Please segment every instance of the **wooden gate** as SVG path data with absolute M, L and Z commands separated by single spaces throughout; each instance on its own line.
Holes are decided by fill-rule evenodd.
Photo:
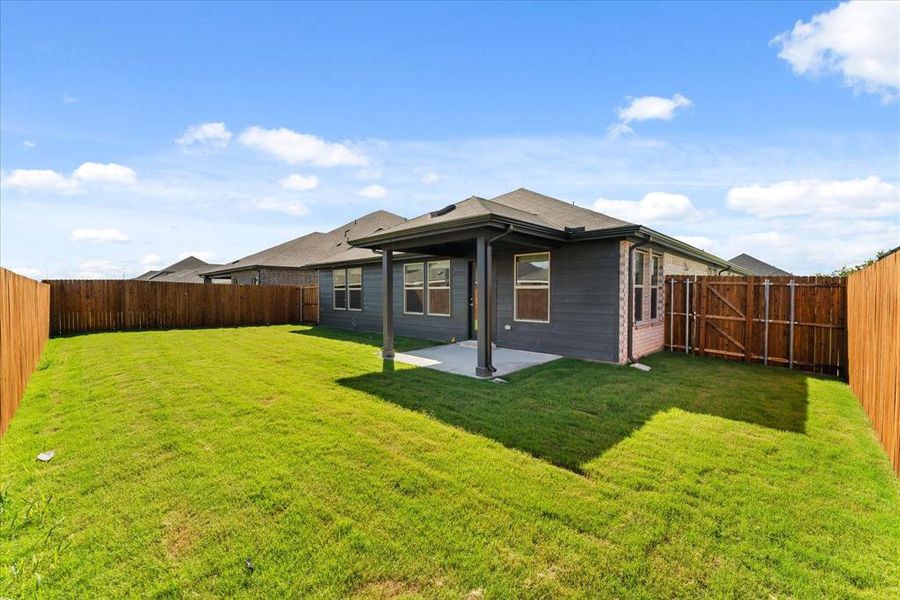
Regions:
M 845 279 L 837 277 L 791 277 L 671 276 L 666 279 L 666 345 L 669 350 L 701 355 L 710 355 L 740 361 L 779 365 L 846 377 L 846 296 Z

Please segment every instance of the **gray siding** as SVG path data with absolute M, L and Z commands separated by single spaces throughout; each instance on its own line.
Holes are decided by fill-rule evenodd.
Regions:
M 513 253 L 494 253 L 494 271 L 496 279 L 496 342 L 498 346 L 558 354 L 566 356 L 611 361 L 618 361 L 618 324 L 619 248 L 618 239 L 568 244 L 551 250 L 550 323 L 516 322 L 513 313 Z
M 394 335 L 437 340 L 466 339 L 468 323 L 468 278 L 467 261 L 463 259 L 451 259 L 451 313 L 450 317 L 423 315 L 408 315 L 403 313 L 403 262 L 394 262 Z M 363 265 L 363 311 L 333 310 L 332 269 L 322 269 L 319 274 L 320 288 L 320 323 L 327 326 L 365 331 L 380 332 L 382 328 L 382 277 L 380 265 Z
M 564 245 L 551 251 L 550 323 L 530 323 L 513 321 L 513 253 L 494 253 L 497 313 L 495 339 L 498 346 L 552 353 L 567 356 L 616 362 L 618 358 L 619 280 L 619 246 L 617 239 Z M 468 261 L 464 259 L 451 259 L 451 317 L 403 314 L 402 262 L 395 263 L 394 282 L 395 335 L 437 340 L 466 339 L 468 326 Z M 381 331 L 382 278 L 380 265 L 365 265 L 363 269 L 363 311 L 333 310 L 332 269 L 322 269 L 319 274 L 320 288 L 320 320 L 323 325 L 341 328 L 377 332 Z

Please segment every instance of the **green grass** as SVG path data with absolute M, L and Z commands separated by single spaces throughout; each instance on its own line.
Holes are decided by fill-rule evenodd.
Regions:
M 900 597 L 900 486 L 846 384 L 782 370 L 663 353 L 646 359 L 652 372 L 565 359 L 512 375 L 505 386 L 381 362 L 376 337 L 292 326 L 261 328 L 100 334 L 52 340 L 4 439 L 0 443 L 0 596 L 95 597 L 151 596 L 356 597 L 511 597 L 855 597 Z M 58 452 L 49 464 L 34 460 L 46 448 Z

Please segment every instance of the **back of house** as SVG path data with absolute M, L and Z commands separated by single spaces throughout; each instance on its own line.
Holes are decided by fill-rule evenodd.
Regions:
M 491 340 L 499 346 L 621 363 L 661 349 L 664 342 L 664 276 L 670 274 L 748 274 L 747 270 L 657 231 L 527 190 L 521 189 L 490 199 L 473 197 L 419 217 L 378 228 L 367 235 L 349 236 L 350 248 L 306 265 L 318 270 L 321 324 L 362 331 L 384 331 L 385 285 L 392 286 L 390 316 L 393 331 L 398 335 L 445 341 L 477 339 L 481 320 L 487 322 Z M 385 277 L 383 256 L 388 250 L 392 258 L 390 277 Z M 485 295 L 479 294 L 479 272 L 490 284 Z M 478 269 L 479 259 L 490 265 L 485 270 Z M 486 312 L 479 313 L 479 302 L 486 304 Z

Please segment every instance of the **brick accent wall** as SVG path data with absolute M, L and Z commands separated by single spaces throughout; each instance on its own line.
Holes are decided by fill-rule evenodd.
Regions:
M 628 302 L 628 258 L 630 242 L 623 240 L 620 243 L 619 276 L 619 316 L 618 337 L 619 341 L 618 364 L 625 364 L 627 360 Z
M 245 285 L 317 285 L 318 281 L 318 271 L 314 270 L 302 270 L 280 269 L 262 268 L 236 272 L 232 274 L 231 279 L 233 284 Z
M 643 313 L 646 320 L 633 326 L 632 341 L 632 354 L 635 359 L 664 349 L 665 337 L 664 310 L 666 289 L 664 285 L 660 287 L 657 299 L 657 319 L 650 321 L 652 254 L 661 255 L 663 270 L 665 274 L 666 256 L 643 247 L 644 264 L 643 295 Z M 624 241 L 620 243 L 620 283 L 619 287 L 620 303 L 620 325 L 619 332 L 620 364 L 626 363 L 628 359 L 627 344 L 628 295 L 630 283 L 628 263 L 631 242 Z M 634 256 L 639 256 L 637 250 Z M 661 276 L 659 281 L 663 281 Z
M 315 270 L 309 270 L 265 269 L 260 270 L 261 284 L 266 285 L 316 285 L 318 282 L 318 272 Z
M 665 341 L 664 333 L 665 333 L 664 321 L 658 321 L 647 324 L 635 326 L 633 333 L 633 342 L 632 352 L 635 359 L 663 350 Z

